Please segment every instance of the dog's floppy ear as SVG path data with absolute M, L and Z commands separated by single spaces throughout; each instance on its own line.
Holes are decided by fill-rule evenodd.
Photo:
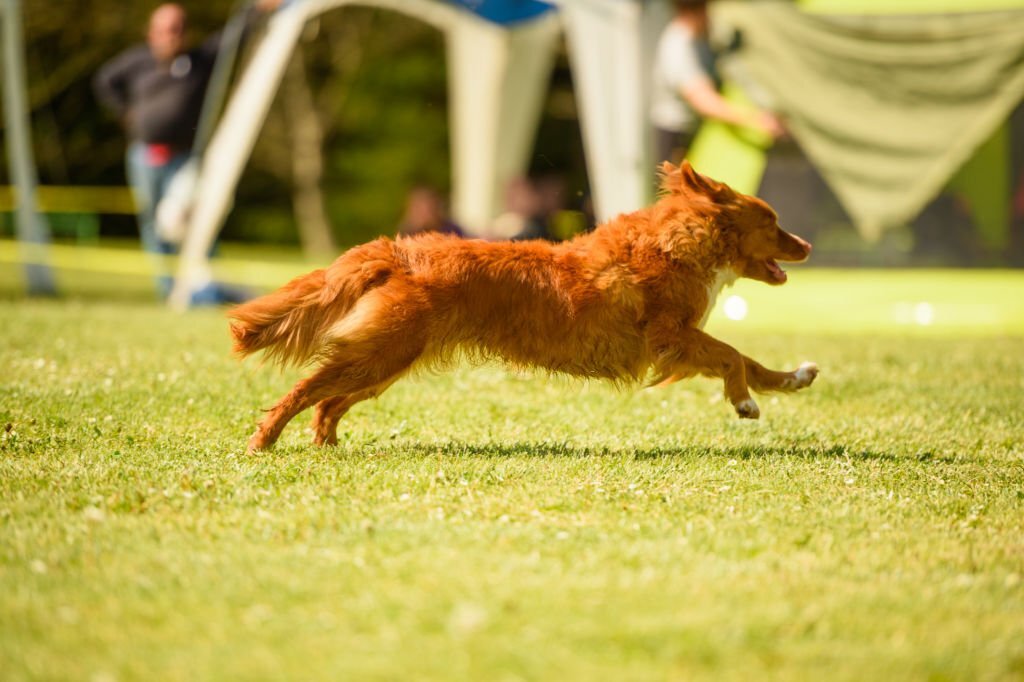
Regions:
M 695 191 L 706 194 L 712 194 L 719 189 L 713 185 L 718 185 L 696 171 L 690 163 L 684 160 L 679 169 L 683 182 Z
M 707 178 L 696 171 L 688 161 L 683 160 L 678 168 L 668 161 L 663 162 L 659 170 L 661 177 L 660 185 L 662 190 L 667 193 L 676 194 L 688 193 L 705 195 L 713 197 L 723 189 L 723 185 Z
M 701 177 L 694 169 L 692 165 L 689 161 L 683 160 L 679 166 L 679 170 L 684 181 L 691 186 L 698 187 L 702 186 Z
M 681 184 L 682 180 L 680 169 L 670 162 L 666 160 L 659 166 L 660 184 L 661 190 L 666 193 L 673 194 L 677 194 L 681 192 L 682 188 Z
M 683 184 L 690 187 L 693 192 L 704 195 L 716 201 L 724 201 L 730 199 L 734 194 L 731 188 L 727 185 L 712 179 L 696 171 L 689 162 L 684 161 L 679 168 Z

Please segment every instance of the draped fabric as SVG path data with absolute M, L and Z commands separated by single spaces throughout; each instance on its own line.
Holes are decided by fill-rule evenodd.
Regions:
M 1024 10 L 909 16 L 830 16 L 800 12 L 792 3 L 767 0 L 759 2 L 716 2 L 715 21 L 729 24 L 740 32 L 740 48 L 734 57 L 774 101 L 798 143 L 825 178 L 863 234 L 876 238 L 884 228 L 907 223 L 943 188 L 959 167 L 992 135 L 1024 95 Z

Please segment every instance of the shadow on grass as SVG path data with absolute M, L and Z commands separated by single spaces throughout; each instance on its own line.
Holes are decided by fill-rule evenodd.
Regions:
M 395 449 L 427 457 L 442 455 L 457 457 L 461 456 L 506 458 L 521 457 L 558 458 L 631 457 L 636 460 L 721 458 L 743 460 L 789 458 L 811 460 L 844 459 L 864 461 L 965 463 L 973 460 L 969 457 L 940 455 L 929 452 L 902 454 L 877 450 L 849 448 L 843 445 L 815 446 L 784 445 L 774 446 L 721 446 L 693 445 L 634 449 L 579 446 L 566 443 L 550 442 L 477 443 L 457 441 L 438 443 L 409 443 L 395 444 Z M 341 447 L 354 453 L 359 450 L 359 446 Z

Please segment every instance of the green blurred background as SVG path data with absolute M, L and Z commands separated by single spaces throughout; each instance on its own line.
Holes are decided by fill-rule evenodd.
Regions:
M 349 7 L 326 14 L 308 27 L 301 45 L 301 58 L 324 138 L 324 206 L 337 246 L 346 247 L 395 230 L 409 188 L 424 184 L 449 191 L 445 45 L 440 31 L 399 14 L 376 9 Z M 795 143 L 783 140 L 771 150 L 761 194 L 777 208 L 786 227 L 815 241 L 817 265 L 1019 266 L 1024 263 L 1024 206 L 1008 206 L 1007 188 L 998 188 L 983 175 L 984 164 L 967 167 L 909 226 L 887 231 L 878 242 L 867 242 L 858 234 L 842 207 Z M 103 62 L 140 39 L 153 4 L 90 0 L 23 3 L 31 116 L 41 184 L 124 186 L 124 137 L 117 124 L 94 100 L 89 80 Z M 290 156 L 292 145 L 282 98 L 279 94 L 239 186 L 235 205 L 223 233 L 224 240 L 295 246 L 299 240 L 292 209 Z M 532 177 L 557 177 L 562 183 L 562 208 L 571 212 L 584 208 L 589 191 L 569 62 L 563 45 L 559 52 L 530 166 Z M 131 215 L 53 214 L 50 220 L 58 238 L 134 237 L 137 229 Z M 1024 152 L 1024 111 L 1019 106 L 988 148 L 1010 149 L 1011 181 L 1016 182 Z M 189 4 L 193 40 L 222 27 L 235 4 L 228 0 Z M 994 250 L 984 237 L 983 223 L 988 214 L 1011 217 L 1006 245 Z M 812 9 L 891 11 L 894 4 L 864 1 L 855 5 L 819 0 L 807 3 Z M 972 205 L 964 189 L 991 187 L 996 201 Z M 14 236 L 11 214 L 0 213 L 0 237 Z M 928 11 L 952 9 L 949 3 L 921 5 Z M 10 185 L 6 167 L 1 167 L 0 185 Z

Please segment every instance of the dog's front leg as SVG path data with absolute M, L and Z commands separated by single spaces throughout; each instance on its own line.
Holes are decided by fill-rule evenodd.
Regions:
M 662 346 L 656 369 L 664 376 L 701 374 L 724 379 L 725 394 L 741 418 L 758 419 L 760 414 L 757 404 L 750 396 L 747 382 L 745 358 L 739 351 L 699 330 L 689 328 L 675 331 L 671 345 Z
M 759 392 L 775 391 L 792 392 L 810 386 L 818 375 L 819 369 L 815 363 L 807 362 L 801 364 L 796 370 L 789 372 L 770 370 L 748 357 L 744 356 L 747 379 L 750 388 Z
M 818 366 L 811 362 L 804 362 L 795 371 L 781 371 L 769 369 L 747 356 L 743 356 L 746 378 L 749 388 L 760 393 L 769 392 L 793 392 L 810 386 L 816 378 L 819 372 Z M 677 368 L 671 376 L 660 381 L 658 386 L 665 386 L 699 373 L 697 370 L 681 371 Z

